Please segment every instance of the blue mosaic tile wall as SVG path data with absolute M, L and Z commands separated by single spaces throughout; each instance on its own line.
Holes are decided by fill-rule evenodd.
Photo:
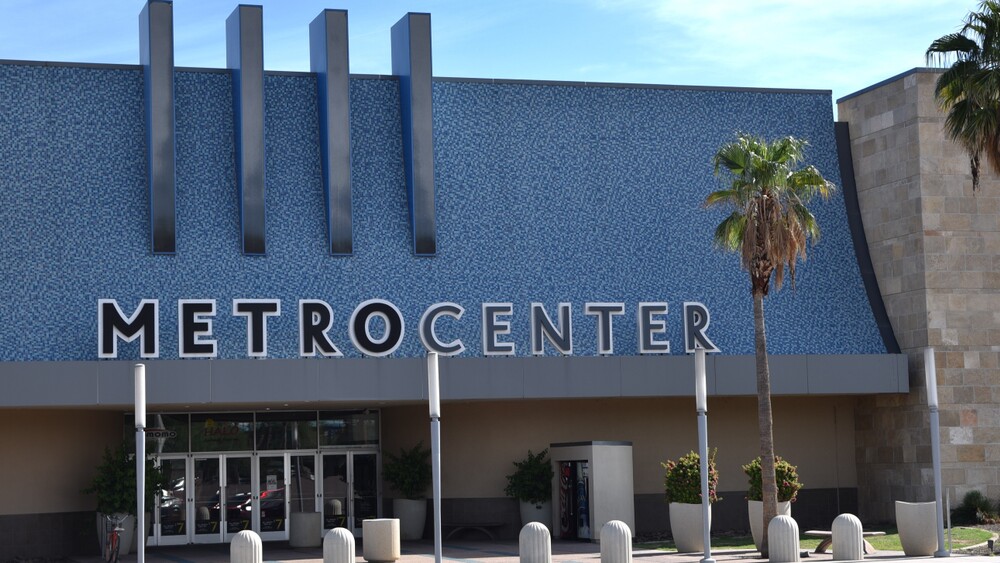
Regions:
M 230 80 L 227 73 L 182 71 L 176 74 L 178 252 L 170 257 L 150 253 L 141 71 L 132 69 L 0 64 L 0 331 L 0 361 L 97 359 L 97 299 L 112 298 L 130 313 L 143 297 L 160 301 L 160 358 L 177 358 L 177 298 L 217 299 L 214 333 L 221 358 L 246 358 L 246 320 L 231 315 L 232 298 L 280 298 L 282 316 L 268 320 L 268 356 L 280 359 L 298 357 L 297 300 L 322 298 L 334 307 L 332 339 L 346 356 L 360 356 L 349 341 L 347 323 L 354 306 L 367 299 L 384 298 L 400 307 L 407 324 L 403 343 L 394 356 L 423 355 L 416 324 L 427 305 L 451 300 L 465 307 L 463 319 L 439 321 L 442 339 L 462 338 L 468 355 L 481 355 L 481 302 L 512 302 L 512 335 L 519 356 L 529 354 L 529 304 L 543 302 L 554 319 L 558 302 L 572 302 L 574 355 L 596 353 L 596 323 L 582 311 L 587 301 L 624 302 L 627 314 L 615 318 L 615 353 L 637 355 L 636 304 L 643 301 L 668 301 L 667 327 L 673 354 L 683 353 L 682 302 L 702 301 L 713 314 L 708 334 L 726 355 L 753 353 L 752 307 L 748 279 L 734 258 L 711 248 L 711 234 L 724 212 L 700 207 L 705 195 L 721 185 L 712 175 L 710 156 L 740 129 L 770 137 L 791 134 L 811 140 L 808 160 L 839 185 L 830 95 L 812 94 L 446 81 L 435 82 L 435 155 L 438 255 L 430 258 L 413 257 L 403 173 L 398 87 L 394 80 L 355 77 L 351 83 L 355 255 L 333 258 L 326 250 L 315 78 L 308 75 L 274 74 L 265 79 L 267 256 L 244 257 L 240 252 Z M 824 236 L 799 271 L 797 288 L 774 293 L 764 301 L 772 354 L 851 354 L 884 352 L 854 258 L 842 197 L 814 205 Z M 138 341 L 118 344 L 119 358 L 138 358 Z

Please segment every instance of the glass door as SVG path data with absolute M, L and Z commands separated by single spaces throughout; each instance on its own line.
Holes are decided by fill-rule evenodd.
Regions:
M 192 542 L 197 543 L 218 543 L 222 541 L 222 520 L 224 512 L 221 508 L 220 501 L 222 497 L 222 486 L 220 476 L 220 457 L 215 455 L 210 457 L 197 457 L 193 459 L 192 498 L 194 517 L 194 525 L 189 527 L 193 530 Z
M 287 454 L 263 454 L 257 457 L 257 476 L 254 496 L 257 506 L 255 513 L 254 526 L 263 540 L 287 539 L 287 518 L 288 506 L 286 499 Z
M 169 456 L 161 456 L 159 466 L 164 478 L 165 484 L 158 497 L 157 512 L 155 522 L 154 537 L 157 545 L 175 545 L 188 543 L 188 509 L 190 498 L 188 494 L 190 481 L 188 477 L 187 468 L 188 457 L 184 456 L 173 457 Z
M 324 530 L 341 527 L 351 530 L 356 536 L 361 537 L 363 519 L 378 518 L 377 463 L 377 454 L 373 452 L 344 452 L 324 454 L 322 458 L 322 505 Z
M 361 522 L 365 519 L 373 519 L 378 517 L 378 494 L 377 455 L 373 452 L 355 452 L 351 453 L 353 501 L 354 509 L 353 513 L 355 520 L 354 525 L 356 533 L 360 537 L 362 526 Z
M 350 484 L 348 472 L 348 453 L 339 453 L 337 454 L 327 454 L 322 456 L 323 477 L 322 484 L 323 526 L 325 530 L 341 527 L 354 531 L 353 521 L 349 522 L 349 514 Z
M 225 542 L 230 542 L 239 531 L 253 529 L 254 512 L 252 467 L 250 455 L 236 456 L 225 455 L 223 459 L 222 480 L 219 497 L 220 501 L 214 508 L 222 514 L 223 537 Z

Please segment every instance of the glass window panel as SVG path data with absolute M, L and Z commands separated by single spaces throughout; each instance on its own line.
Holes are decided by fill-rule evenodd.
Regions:
M 189 449 L 189 430 L 188 413 L 153 413 L 147 415 L 147 431 L 146 453 L 152 455 L 170 453 L 187 453 Z M 129 453 L 135 453 L 135 430 L 134 415 L 128 413 L 125 417 L 123 433 L 123 438 Z
M 161 532 L 162 536 L 178 536 L 188 534 L 185 528 L 186 516 L 186 494 L 188 484 L 185 477 L 186 469 L 186 459 L 162 459 L 160 465 L 160 469 L 165 479 L 164 489 L 160 491 L 161 496 L 159 508 L 160 514 Z
M 247 451 L 253 449 L 253 415 L 249 413 L 215 413 L 211 414 L 191 414 L 191 449 L 195 452 L 220 451 Z
M 378 445 L 379 436 L 379 412 L 375 410 L 366 410 L 360 411 L 330 411 L 320 412 L 320 446 Z
M 317 448 L 316 425 L 317 427 L 316 410 L 306 412 L 272 412 L 258 413 L 256 417 L 256 445 L 258 450 L 313 449 Z

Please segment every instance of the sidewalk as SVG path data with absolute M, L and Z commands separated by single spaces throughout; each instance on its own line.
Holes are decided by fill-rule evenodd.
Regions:
M 443 560 L 454 563 L 519 563 L 517 541 L 455 541 L 444 543 Z M 145 558 L 146 563 L 220 563 L 229 562 L 229 544 L 147 547 Z M 263 548 L 264 562 L 322 563 L 322 548 L 290 548 L 286 542 L 265 542 Z M 552 541 L 553 563 L 600 563 L 600 545 L 595 543 Z M 656 550 L 639 550 L 632 553 L 636 563 L 698 563 L 703 557 L 702 553 L 681 554 Z M 401 563 L 432 563 L 434 558 L 433 544 L 425 541 L 403 542 Z M 712 551 L 713 558 L 719 562 L 764 562 L 756 551 L 738 550 Z M 884 551 L 866 556 L 866 560 L 901 562 L 922 559 L 930 562 L 933 558 L 905 558 L 901 552 Z M 833 560 L 831 553 L 817 554 L 804 551 L 803 562 L 828 562 Z M 953 554 L 964 563 L 994 563 L 995 559 L 983 556 L 969 556 Z M 96 556 L 71 559 L 76 563 L 100 563 L 100 558 Z M 360 541 L 357 546 L 357 563 L 365 563 L 362 557 L 363 552 Z M 120 558 L 123 563 L 136 562 L 135 553 Z

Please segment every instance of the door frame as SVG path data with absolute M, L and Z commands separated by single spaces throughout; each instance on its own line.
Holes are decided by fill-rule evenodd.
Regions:
M 375 460 L 375 473 L 374 478 L 376 489 L 376 517 L 382 517 L 382 503 L 380 451 L 375 447 L 362 448 L 352 447 L 351 448 L 321 449 L 319 456 L 322 464 L 317 472 L 324 475 L 327 456 L 345 456 L 347 471 L 347 505 L 345 509 L 347 513 L 347 518 L 345 528 L 349 530 L 357 537 L 363 537 L 362 524 L 362 519 L 358 517 L 355 502 L 357 498 L 356 489 L 356 479 L 354 459 L 356 455 L 373 455 Z M 326 492 L 322 483 L 318 488 L 317 494 L 319 502 L 318 510 L 323 511 L 324 496 Z M 329 530 L 325 525 L 324 518 L 323 533 Z

